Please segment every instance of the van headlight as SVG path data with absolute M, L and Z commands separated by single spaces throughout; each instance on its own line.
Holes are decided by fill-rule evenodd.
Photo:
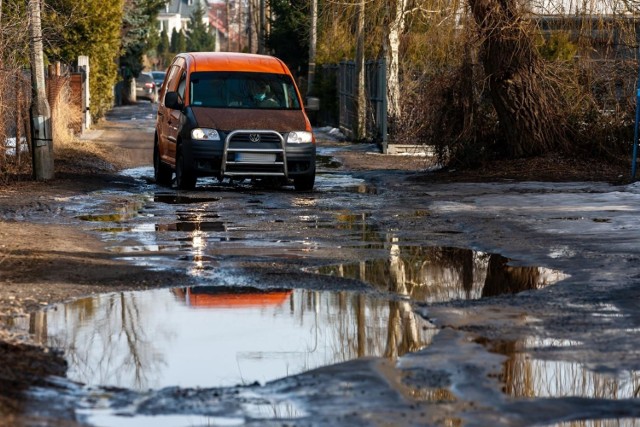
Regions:
M 297 131 L 295 132 L 290 132 L 287 137 L 287 143 L 312 143 L 313 141 L 313 135 L 311 132 L 301 131 Z
M 202 128 L 194 128 L 191 132 L 191 138 L 194 140 L 202 140 L 219 141 L 220 137 L 218 131 L 214 129 Z

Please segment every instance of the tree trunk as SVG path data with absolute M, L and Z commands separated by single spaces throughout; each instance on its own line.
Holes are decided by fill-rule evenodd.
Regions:
M 230 29 L 231 25 L 230 13 L 231 11 L 230 4 L 229 0 L 225 0 L 225 23 L 227 35 L 226 46 L 226 51 L 229 52 L 231 51 L 231 33 Z
M 243 35 L 245 34 L 243 26 L 244 22 L 243 15 L 243 1 L 239 1 L 236 5 L 237 9 L 236 14 L 236 19 L 238 24 L 237 45 L 237 52 L 243 52 Z
M 23 108 L 22 101 L 22 93 L 23 89 L 22 82 L 18 71 L 16 78 L 17 85 L 16 92 L 16 131 L 15 129 L 16 137 L 16 155 L 17 163 L 20 164 L 21 163 L 22 129 L 23 124 L 22 109 Z M 0 9 L 1 7 L 1 1 L 0 3 Z
M 360 0 L 358 6 L 357 17 L 356 40 L 356 74 L 357 78 L 356 113 L 356 140 L 362 140 L 366 138 L 366 99 L 365 76 L 364 30 L 365 22 L 365 0 Z
M 254 53 L 252 48 L 256 45 L 253 42 L 254 31 L 253 30 L 253 17 L 254 9 L 252 5 L 253 0 L 249 0 L 247 3 L 247 44 L 249 53 Z
M 258 46 L 258 54 L 265 54 L 266 24 L 266 5 L 265 0 L 260 0 L 259 21 Z
M 399 62 L 400 38 L 404 31 L 405 27 L 405 18 L 408 0 L 396 0 L 385 2 L 385 9 L 388 21 L 388 32 L 383 45 L 386 64 L 387 86 L 387 114 L 389 126 L 389 133 L 394 135 L 396 126 L 401 119 Z
M 318 0 L 311 0 L 310 5 L 310 28 L 309 51 L 309 63 L 308 68 L 307 89 L 306 94 L 309 95 L 313 92 L 313 87 L 315 78 L 316 60 L 317 34 L 318 8 Z
M 472 13 L 482 35 L 481 58 L 488 81 L 488 86 L 493 105 L 497 113 L 506 146 L 507 153 L 512 157 L 524 157 L 539 154 L 564 147 L 565 143 L 558 107 L 552 96 L 543 85 L 542 65 L 526 23 L 518 12 L 516 0 L 468 0 Z

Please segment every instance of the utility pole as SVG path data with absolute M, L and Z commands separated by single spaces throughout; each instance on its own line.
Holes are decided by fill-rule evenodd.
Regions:
M 310 12 L 311 18 L 311 24 L 309 46 L 309 62 L 308 67 L 307 90 L 307 97 L 312 93 L 315 76 L 316 62 L 317 29 L 318 9 L 318 0 L 311 0 L 311 8 Z
M 50 106 L 48 102 L 45 87 L 44 60 L 41 21 L 41 7 L 40 0 L 29 0 L 28 4 L 30 17 L 30 36 L 31 40 L 30 48 L 32 91 L 31 120 L 33 167 L 33 177 L 39 181 L 46 181 L 54 178 L 54 164 Z

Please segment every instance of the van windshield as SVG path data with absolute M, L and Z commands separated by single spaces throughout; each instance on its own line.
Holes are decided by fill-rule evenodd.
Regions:
M 194 106 L 221 108 L 274 109 L 299 110 L 301 106 L 293 81 L 288 75 L 248 72 L 199 72 L 191 74 L 190 87 L 190 104 Z

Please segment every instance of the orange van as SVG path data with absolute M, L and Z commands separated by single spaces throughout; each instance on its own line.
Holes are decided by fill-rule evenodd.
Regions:
M 314 187 L 316 168 L 315 162 L 316 150 L 315 139 L 298 90 L 290 72 L 282 61 L 274 57 L 250 54 L 213 52 L 183 53 L 176 56 L 168 69 L 160 94 L 154 142 L 154 168 L 156 182 L 161 185 L 171 185 L 174 172 L 177 187 L 181 189 L 194 189 L 198 177 L 211 176 L 222 179 L 272 179 L 283 184 L 292 182 L 297 190 L 308 191 Z

